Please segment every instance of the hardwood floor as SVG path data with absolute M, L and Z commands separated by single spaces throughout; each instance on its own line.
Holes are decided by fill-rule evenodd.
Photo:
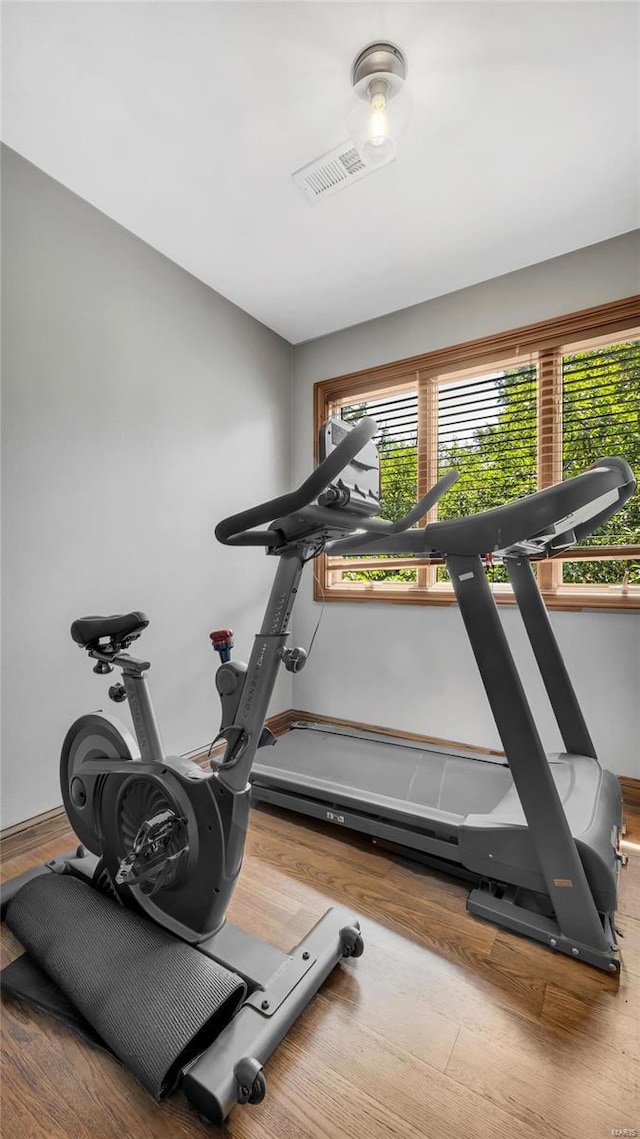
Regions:
M 431 1137 L 602 1139 L 618 1129 L 640 1129 L 640 811 L 627 810 L 630 864 L 622 875 L 619 916 L 624 969 L 616 979 L 476 920 L 465 912 L 465 886 L 323 826 L 262 808 L 253 811 L 243 872 L 228 916 L 238 924 L 286 949 L 298 941 L 329 904 L 343 901 L 360 913 L 367 947 L 361 960 L 340 964 L 267 1065 L 268 1098 L 256 1108 L 237 1108 L 217 1135 L 237 1139 L 413 1139 Z M 43 1015 L 5 999 L 3 1003 L 3 1136 L 7 1139 L 175 1139 L 216 1133 L 202 1125 L 179 1094 L 159 1107 L 116 1061 L 92 1048 Z M 74 845 L 69 831 L 5 861 L 2 876 L 9 877 Z M 3 926 L 2 964 L 13 958 L 21 948 Z

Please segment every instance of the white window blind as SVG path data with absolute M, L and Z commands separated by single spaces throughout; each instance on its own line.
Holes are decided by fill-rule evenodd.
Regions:
M 438 517 L 447 518 L 469 514 L 503 504 L 536 489 L 536 394 L 537 366 L 529 364 L 438 384 L 438 474 L 452 467 L 460 472 L 460 480 L 439 503 Z
M 640 339 L 567 353 L 562 358 L 563 403 L 562 414 L 562 449 L 563 477 L 568 478 L 583 471 L 593 462 L 607 455 L 620 455 L 627 459 L 636 476 L 640 476 Z M 624 582 L 640 584 L 640 561 L 607 561 L 563 562 L 563 582 L 613 584 Z M 601 528 L 585 542 L 588 546 L 640 545 L 640 498 L 637 494 Z

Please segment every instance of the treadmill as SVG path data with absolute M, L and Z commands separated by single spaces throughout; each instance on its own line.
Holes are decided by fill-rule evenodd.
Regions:
M 272 804 L 395 844 L 404 854 L 475 882 L 466 903 L 469 912 L 614 974 L 620 965 L 614 920 L 621 855 L 622 799 L 617 777 L 600 766 L 530 563 L 577 544 L 608 520 L 632 495 L 637 485 L 629 465 L 620 457 L 602 459 L 581 475 L 497 508 L 380 537 L 360 534 L 332 543 L 328 552 L 339 554 L 390 554 L 445 561 L 506 756 L 480 755 L 327 724 L 298 723 L 278 739 L 266 762 L 256 762 L 252 774 L 252 801 Z M 485 573 L 483 559 L 488 551 L 504 564 L 566 749 L 558 754 L 545 754 Z M 431 503 L 457 478 L 451 471 L 431 492 Z

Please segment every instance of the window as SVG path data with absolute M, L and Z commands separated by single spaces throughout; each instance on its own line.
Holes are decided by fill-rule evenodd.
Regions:
M 640 296 L 381 368 L 316 384 L 316 428 L 331 413 L 352 421 L 367 413 L 378 421 L 383 518 L 397 519 L 451 466 L 460 472 L 460 480 L 440 501 L 429 520 L 469 514 L 501 504 L 578 473 L 606 454 L 622 454 L 640 477 Z M 588 543 L 535 566 L 547 604 L 554 608 L 604 607 L 640 608 L 640 494 L 636 494 Z M 414 603 L 451 603 L 455 598 L 443 563 L 422 564 L 410 558 L 372 557 L 324 558 L 319 561 L 315 595 L 326 599 L 385 600 Z M 512 594 L 502 565 L 487 568 L 497 599 L 509 603 Z
M 569 478 L 605 454 L 619 454 L 627 459 L 636 474 L 640 478 L 640 339 L 630 338 L 620 343 L 568 351 L 562 358 L 562 456 L 563 478 Z M 622 583 L 626 580 L 640 585 L 640 556 L 633 560 L 611 559 L 586 561 L 572 560 L 560 564 L 564 582 L 593 583 Z M 640 496 L 636 493 L 623 508 L 614 515 L 605 526 L 588 538 L 588 545 L 594 554 L 606 547 L 640 544 Z

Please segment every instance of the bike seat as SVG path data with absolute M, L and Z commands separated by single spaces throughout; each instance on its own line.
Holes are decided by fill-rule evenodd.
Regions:
M 119 643 L 137 638 L 149 623 L 148 617 L 142 611 L 134 611 L 126 614 L 106 616 L 90 616 L 77 619 L 72 623 L 70 631 L 74 642 L 86 648 L 96 647 L 102 638 L 108 638 Z

